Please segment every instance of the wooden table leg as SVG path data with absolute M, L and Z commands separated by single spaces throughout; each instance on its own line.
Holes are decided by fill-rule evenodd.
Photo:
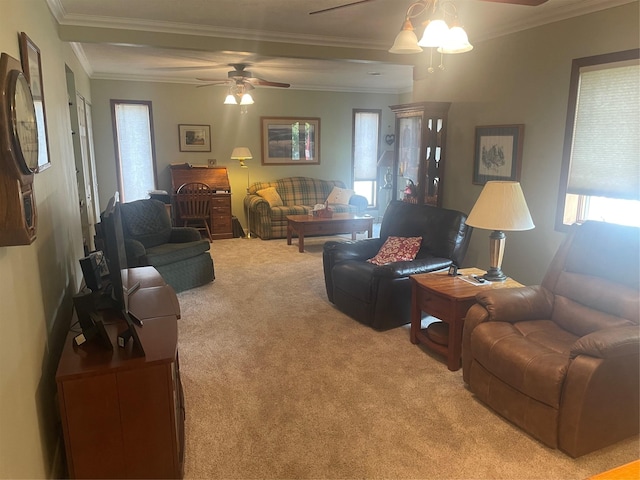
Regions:
M 298 229 L 298 237 L 299 251 L 300 253 L 304 253 L 304 225 L 300 225 Z
M 416 286 L 412 284 L 412 294 L 411 317 L 410 338 L 411 344 L 418 344 L 420 343 L 417 337 L 417 333 L 420 331 L 421 325 L 421 311 L 418 305 L 417 290 Z
M 288 222 L 287 227 L 287 245 L 291 245 L 292 243 L 292 232 L 293 228 L 292 227 L 291 222 Z
M 447 366 L 450 371 L 455 371 L 459 370 L 461 361 L 461 348 L 463 324 L 463 317 L 460 313 L 459 308 L 454 308 L 454 313 L 449 323 Z

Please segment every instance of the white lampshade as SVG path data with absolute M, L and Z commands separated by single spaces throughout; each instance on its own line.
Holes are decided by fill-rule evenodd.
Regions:
M 441 19 L 436 19 L 428 22 L 422 37 L 418 43 L 419 46 L 424 47 L 439 47 L 445 44 L 447 38 L 449 33 L 449 28 L 445 21 Z
M 468 37 L 465 31 L 461 26 L 455 25 L 449 31 L 445 44 L 437 49 L 438 52 L 446 54 L 452 54 L 468 52 L 474 48 L 469 42 Z
M 409 20 L 406 20 L 401 31 L 398 34 L 395 39 L 393 46 L 389 49 L 389 53 L 400 54 L 409 54 L 422 52 L 423 50 L 418 44 L 418 40 L 416 35 L 413 30 L 413 26 Z
M 489 230 L 510 231 L 521 231 L 535 228 L 519 182 L 505 181 L 490 181 L 486 184 L 466 220 L 466 224 L 473 227 Z
M 252 155 L 250 151 L 247 147 L 235 147 L 233 150 L 230 158 L 233 160 L 240 160 L 240 167 L 247 168 L 243 161 L 247 160 L 252 159 Z
M 226 105 L 236 105 L 237 103 L 237 101 L 234 95 L 230 93 L 226 96 L 224 103 Z
M 244 93 L 241 98 L 240 105 L 249 105 L 254 104 L 254 101 L 252 97 L 249 93 Z

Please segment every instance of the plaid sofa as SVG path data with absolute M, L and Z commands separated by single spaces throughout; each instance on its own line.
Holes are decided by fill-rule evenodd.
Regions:
M 286 238 L 287 232 L 287 215 L 306 214 L 317 204 L 323 204 L 331 192 L 334 186 L 345 188 L 344 182 L 322 180 L 306 177 L 289 177 L 269 182 L 257 182 L 248 187 L 248 193 L 244 200 L 245 212 L 248 212 L 251 232 L 263 239 Z M 351 197 L 349 205 L 331 205 L 332 210 L 337 213 L 344 212 L 358 213 L 363 212 L 367 205 L 367 198 L 357 195 Z M 284 206 L 271 207 L 267 201 L 255 192 L 269 187 L 275 187 L 283 202 Z

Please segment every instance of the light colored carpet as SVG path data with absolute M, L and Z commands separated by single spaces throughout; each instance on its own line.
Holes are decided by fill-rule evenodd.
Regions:
M 186 407 L 186 445 L 185 478 L 283 478 L 539 479 L 580 479 L 639 458 L 637 437 L 575 460 L 540 444 L 478 402 L 463 384 L 461 371 L 451 373 L 439 358 L 410 343 L 408 326 L 379 333 L 347 317 L 328 302 L 324 288 L 321 251 L 326 238 L 306 239 L 306 253 L 299 254 L 296 245 L 286 246 L 286 240 L 232 239 L 212 242 L 216 279 L 212 284 L 178 294 L 183 317 L 179 322 L 179 350 Z

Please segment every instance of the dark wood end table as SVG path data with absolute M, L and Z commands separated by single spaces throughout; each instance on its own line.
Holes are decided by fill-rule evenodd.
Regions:
M 495 282 L 485 285 L 474 285 L 459 277 L 465 275 L 483 275 L 485 271 L 475 268 L 459 269 L 460 276 L 450 276 L 447 271 L 435 272 L 410 276 L 412 287 L 412 302 L 410 340 L 414 344 L 424 344 L 430 349 L 443 356 L 447 359 L 448 370 L 455 371 L 460 368 L 461 359 L 462 335 L 465 315 L 468 310 L 475 302 L 476 294 L 486 289 L 523 287 L 523 285 L 510 278 L 503 282 Z M 448 325 L 448 338 L 447 345 L 441 345 L 428 336 L 426 329 L 421 329 L 421 323 L 422 311 L 439 319 Z
M 298 244 L 300 253 L 304 253 L 304 241 L 305 235 L 331 235 L 349 233 L 352 235 L 352 240 L 356 240 L 356 232 L 368 231 L 368 238 L 372 238 L 373 230 L 373 216 L 359 216 L 349 213 L 336 213 L 331 217 L 318 217 L 310 215 L 287 215 L 287 245 L 291 245 L 293 232 L 298 235 Z

